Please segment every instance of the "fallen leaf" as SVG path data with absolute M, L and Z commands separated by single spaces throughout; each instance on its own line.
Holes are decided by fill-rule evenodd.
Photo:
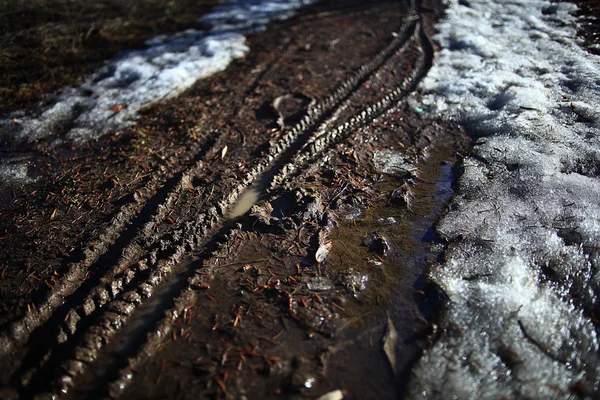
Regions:
M 331 242 L 327 242 L 319 247 L 315 255 L 315 260 L 319 263 L 323 262 L 326 258 L 330 251 L 332 246 Z
M 341 389 L 340 391 L 339 389 L 324 394 L 316 399 L 317 400 L 342 400 L 344 396 L 344 394 Z
M 383 340 L 383 348 L 385 353 L 392 368 L 394 375 L 397 376 L 397 366 L 396 351 L 398 347 L 399 337 L 388 312 L 387 330 Z
M 119 104 L 117 105 L 113 106 L 109 109 L 112 111 L 118 112 L 125 108 L 125 105 L 121 104 Z
M 223 160 L 227 152 L 228 148 L 227 144 L 222 150 L 221 153 L 221 160 Z

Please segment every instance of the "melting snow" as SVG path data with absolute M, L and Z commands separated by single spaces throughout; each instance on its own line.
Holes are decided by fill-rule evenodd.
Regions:
M 7 157 L 0 158 L 0 182 L 9 184 L 22 182 L 30 180 L 27 175 L 29 161 L 26 157 L 18 156 L 11 159 L 5 158 Z
M 244 34 L 263 30 L 270 21 L 285 19 L 293 15 L 297 9 L 314 0 L 247 0 L 230 2 L 218 6 L 210 13 L 201 18 L 200 22 L 207 24 L 212 28 L 208 31 L 188 30 L 177 35 L 156 37 L 147 43 L 149 47 L 143 50 L 127 52 L 108 62 L 91 76 L 81 87 L 65 89 L 57 96 L 55 104 L 36 115 L 25 115 L 25 111 L 17 113 L 7 120 L 0 122 L 0 126 L 14 140 L 28 140 L 51 136 L 60 131 L 67 140 L 77 142 L 96 138 L 112 130 L 119 129 L 132 124 L 141 108 L 181 93 L 198 80 L 225 69 L 231 61 L 245 55 L 249 49 L 246 45 Z M 18 126 L 12 123 L 13 117 L 18 122 Z
M 600 369 L 598 333 L 584 312 L 599 310 L 600 179 L 600 60 L 581 49 L 575 38 L 573 5 L 534 0 L 448 0 L 448 13 L 435 38 L 443 47 L 422 87 L 424 109 L 463 121 L 478 140 L 471 156 L 466 158 L 454 209 L 439 223 L 438 232 L 451 243 L 447 262 L 432 270 L 431 277 L 449 296 L 448 309 L 442 318 L 440 339 L 424 355 L 415 368 L 411 386 L 412 398 L 565 398 L 574 391 L 597 392 Z M 18 127 L 9 120 L 0 123 L 15 141 L 51 137 L 60 129 L 67 140 L 84 141 L 133 123 L 140 108 L 178 94 L 191 86 L 196 80 L 225 69 L 231 61 L 247 53 L 244 34 L 263 29 L 270 20 L 287 18 L 309 0 L 227 2 L 201 19 L 212 27 L 208 32 L 192 30 L 151 40 L 148 49 L 125 53 L 98 70 L 81 87 L 67 89 L 58 95 L 55 104 L 37 115 L 17 114 Z M 2 164 L 4 179 L 23 180 L 25 166 Z
M 442 316 L 439 341 L 426 352 L 413 371 L 412 398 L 467 399 L 527 398 L 538 399 L 566 398 L 575 393 L 591 398 L 599 391 L 600 363 L 598 332 L 590 320 L 590 312 L 598 313 L 600 302 L 600 253 L 600 59 L 585 52 L 577 43 L 572 4 L 532 0 L 448 0 L 448 13 L 435 38 L 442 48 L 421 88 L 423 109 L 463 121 L 477 140 L 472 155 L 464 160 L 464 170 L 452 211 L 439 222 L 438 233 L 450 243 L 447 262 L 433 269 L 430 276 L 449 296 L 448 308 Z

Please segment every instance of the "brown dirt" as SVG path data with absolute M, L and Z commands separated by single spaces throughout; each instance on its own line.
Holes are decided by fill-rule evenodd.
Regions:
M 278 31 L 251 38 L 252 53 L 246 59 L 236 62 L 225 72 L 200 82 L 187 93 L 175 99 L 149 108 L 135 128 L 119 131 L 84 146 L 52 148 L 43 140 L 27 148 L 5 146 L 4 151 L 9 154 L 31 153 L 35 160 L 30 171 L 38 182 L 25 186 L 2 188 L 0 194 L 5 205 L 1 211 L 0 237 L 5 245 L 1 250 L 2 273 L 12 285 L 4 291 L 1 322 L 23 314 L 35 297 L 30 297 L 37 287 L 52 285 L 55 276 L 70 263 L 83 257 L 83 249 L 94 242 L 101 229 L 120 208 L 135 201 L 136 190 L 162 187 L 213 147 L 242 143 L 251 158 L 259 155 L 274 134 L 278 135 L 277 114 L 271 104 L 279 96 L 301 89 L 308 97 L 319 98 L 333 89 L 383 47 L 385 41 L 373 47 L 374 39 L 386 37 L 391 29 L 383 26 L 394 18 L 400 19 L 403 12 L 392 13 L 378 24 L 380 16 L 364 12 L 362 6 L 352 5 L 342 8 L 335 1 L 324 6 L 318 18 L 312 17 L 310 11 L 290 22 L 280 24 Z M 337 37 L 336 33 L 323 28 L 318 38 L 315 33 L 300 34 L 307 24 L 323 25 L 336 20 L 344 31 L 351 25 L 350 17 L 364 14 L 365 24 L 350 31 L 359 39 L 340 41 L 333 50 L 328 44 Z M 350 52 L 354 58 L 340 62 L 339 56 Z M 309 61 L 300 67 L 296 65 L 300 57 Z M 306 44 L 319 43 L 306 52 Z M 284 54 L 288 58 L 287 62 L 281 59 Z

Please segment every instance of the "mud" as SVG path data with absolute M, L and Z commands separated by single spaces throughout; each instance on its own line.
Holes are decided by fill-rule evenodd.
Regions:
M 150 339 L 153 345 L 132 357 L 111 388 L 116 395 L 129 379 L 128 371 L 136 370 L 135 378 L 123 397 L 143 397 L 158 393 L 171 397 L 192 398 L 227 395 L 233 397 L 266 398 L 278 396 L 314 396 L 338 389 L 345 390 L 349 398 L 379 397 L 396 398 L 402 394 L 408 367 L 417 356 L 431 327 L 427 320 L 431 315 L 435 294 L 424 292 L 423 271 L 440 255 L 428 230 L 452 192 L 450 186 L 453 155 L 464 143 L 456 143 L 456 138 L 439 138 L 435 123 L 424 132 L 437 142 L 419 150 L 432 153 L 419 164 L 421 171 L 419 181 L 412 186 L 416 205 L 411 209 L 390 203 L 392 188 L 406 182 L 406 177 L 373 175 L 373 165 L 347 164 L 347 182 L 332 183 L 330 178 L 309 174 L 255 206 L 228 234 L 211 257 L 190 262 L 189 268 L 195 271 L 186 288 Z M 388 312 L 403 340 L 395 361 L 399 374 L 395 375 L 382 348 Z M 361 244 L 377 228 L 387 239 L 390 251 L 381 253 Z M 324 175 L 335 174 L 333 168 L 343 160 L 335 158 L 323 166 Z M 400 139 L 399 134 L 383 139 L 375 133 L 375 147 L 390 145 L 388 140 Z M 331 249 L 321 263 L 316 262 L 320 249 L 328 243 Z M 363 175 L 378 179 L 366 179 L 358 185 L 346 184 Z M 363 213 L 357 218 L 347 218 L 355 207 Z M 187 373 L 195 370 L 196 378 L 191 383 Z M 352 145 L 359 145 L 365 138 L 357 137 Z M 390 217 L 399 223 L 384 224 Z
M 249 39 L 251 54 L 222 73 L 200 82 L 183 96 L 147 110 L 137 125 L 81 147 L 64 146 L 50 150 L 47 141 L 4 147 L 7 154 L 25 153 L 33 159 L 29 172 L 38 179 L 27 186 L 2 188 L 1 311 L 0 350 L 7 367 L 0 375 L 4 397 L 107 397 L 232 398 L 313 397 L 339 389 L 349 398 L 397 398 L 403 394 L 410 366 L 435 329 L 430 321 L 440 294 L 423 279 L 427 267 L 438 260 L 444 247 L 436 243 L 432 228 L 452 193 L 453 168 L 470 143 L 458 125 L 424 118 L 412 100 L 416 86 L 431 65 L 433 48 L 428 38 L 441 7 L 436 3 L 325 1 Z
M 576 14 L 579 19 L 577 29 L 578 27 L 578 34 L 582 40 L 582 44 L 587 48 L 590 53 L 596 54 L 600 54 L 600 2 L 593 0 L 576 0 L 572 2 L 580 8 L 576 12 Z M 548 12 L 553 12 L 552 7 L 549 7 Z

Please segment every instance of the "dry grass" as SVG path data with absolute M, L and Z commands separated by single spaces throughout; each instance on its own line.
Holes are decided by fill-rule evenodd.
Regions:
M 197 18 L 213 6 L 218 0 L 145 0 L 0 0 L 0 114 L 18 109 L 34 106 L 47 100 L 47 94 L 67 85 L 77 85 L 105 60 L 120 51 L 142 46 L 145 40 L 162 33 L 171 33 L 196 26 Z

